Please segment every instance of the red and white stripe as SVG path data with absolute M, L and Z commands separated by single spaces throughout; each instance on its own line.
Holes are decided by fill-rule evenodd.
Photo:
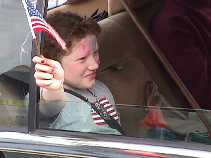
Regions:
M 102 105 L 105 109 L 107 113 L 108 114 L 113 117 L 113 119 L 117 120 L 118 122 L 119 118 L 118 114 L 115 108 L 114 109 L 114 105 L 110 104 L 107 98 L 103 97 L 105 98 L 101 98 L 99 101 L 100 105 Z M 104 120 L 104 119 L 100 117 L 101 116 L 97 114 L 94 110 L 93 108 L 92 111 L 92 116 L 94 123 L 98 124 L 96 125 L 102 125 L 100 126 L 104 125 L 108 125 L 107 124 Z
M 33 28 L 35 32 L 48 32 L 51 36 L 55 38 L 55 39 L 62 48 L 63 50 L 66 49 L 66 44 L 65 42 L 55 30 L 56 29 L 51 28 L 53 27 L 51 26 L 47 23 L 46 22 L 45 20 L 36 16 L 32 16 L 31 18 L 32 28 Z

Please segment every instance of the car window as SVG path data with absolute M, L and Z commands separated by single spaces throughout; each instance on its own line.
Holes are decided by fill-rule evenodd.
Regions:
M 166 21 L 170 16 L 177 17 L 174 13 L 183 14 L 184 8 L 188 5 L 181 2 L 177 2 L 173 1 L 146 1 L 139 5 L 138 1 L 134 1 L 126 10 L 130 12 L 130 16 L 122 13 L 111 16 L 109 20 L 102 21 L 102 26 L 105 31 L 102 37 L 102 59 L 109 59 L 105 61 L 102 60 L 103 71 L 100 77 L 109 87 L 113 93 L 117 103 L 122 103 L 118 106 L 120 113 L 122 125 L 126 122 L 124 130 L 130 130 L 132 136 L 150 137 L 151 138 L 169 140 L 173 141 L 180 140 L 188 142 L 194 142 L 210 144 L 210 118 L 209 95 L 203 95 L 204 91 L 209 89 L 208 87 L 201 89 L 202 83 L 192 82 L 195 78 L 191 79 L 191 75 L 200 71 L 191 72 L 192 68 L 187 68 L 182 58 L 181 54 L 177 56 L 178 51 L 173 53 L 169 52 L 166 57 L 171 54 L 171 60 L 164 60 L 162 53 L 157 51 L 162 45 L 162 51 L 168 51 L 171 46 L 175 48 L 179 46 L 184 48 L 184 54 L 188 49 L 184 42 L 178 43 L 176 33 L 180 31 L 185 34 L 179 27 L 185 28 L 189 26 L 185 25 L 183 26 L 177 18 L 173 19 L 179 23 L 174 30 L 175 35 L 169 40 L 169 34 L 165 35 L 168 30 L 163 29 L 162 26 L 171 25 L 171 20 Z M 190 75 L 188 79 L 187 74 L 185 80 L 182 80 L 186 87 L 197 102 L 198 106 L 191 106 L 196 104 L 187 94 L 186 90 L 178 84 L 178 79 L 169 71 L 175 63 L 174 59 L 177 57 L 181 59 L 176 65 L 179 70 L 187 70 L 186 73 Z M 197 3 L 192 9 L 202 5 L 204 9 L 198 9 L 204 13 L 211 8 L 206 9 L 206 3 Z M 167 6 L 174 8 L 173 4 L 178 7 L 182 7 L 181 12 L 171 12 Z M 190 38 L 188 43 L 191 48 L 195 46 L 193 40 L 196 37 L 192 37 L 193 39 Z M 183 71 L 179 71 L 178 75 L 183 79 Z M 204 64 L 208 61 L 199 60 L 199 64 Z M 153 28 L 157 31 L 155 36 L 152 35 Z M 203 18 L 198 16 L 197 19 L 202 23 Z M 208 32 L 207 32 L 203 36 L 207 41 Z M 109 31 L 116 34 L 116 36 L 109 35 Z M 164 32 L 162 36 L 157 28 Z M 164 37 L 165 39 L 161 46 L 160 42 Z M 191 86 L 199 89 L 190 90 Z M 201 45 L 208 47 L 206 42 Z M 186 36 L 181 36 L 181 40 L 186 38 Z M 140 136 L 137 132 L 140 126 Z M 198 32 L 203 30 L 200 26 Z M 151 47 L 143 43 L 147 42 Z M 111 47 L 111 45 L 116 45 L 116 47 Z M 127 0 L 124 4 L 128 5 Z M 185 65 L 179 65 L 180 62 Z M 116 52 L 114 54 L 108 52 Z M 203 52 L 205 50 L 199 49 Z M 113 23 L 110 22 L 111 18 Z M 206 20 L 205 14 L 203 14 Z M 164 43 L 170 43 L 169 45 Z M 195 48 L 199 52 L 198 48 Z M 195 67 L 195 70 L 199 68 Z M 125 84 L 127 81 L 129 84 Z
M 29 66 L 30 64 L 32 40 L 30 30 L 28 26 L 27 21 L 23 7 L 19 1 L 15 2 L 11 0 L 6 1 L 0 1 L 0 21 L 1 19 L 0 28 L 0 39 L 1 43 L 0 48 L 1 52 L 0 59 L 0 117 L 0 130 L 4 130 L 6 128 L 22 127 L 26 127 L 27 119 L 27 105 L 28 99 L 24 98 L 28 92 L 28 84 L 26 84 L 29 80 Z
M 175 107 L 163 107 L 161 108 L 156 106 L 146 107 L 137 106 L 131 107 L 131 104 L 126 106 L 119 106 L 118 109 L 121 115 L 121 119 L 122 125 L 128 135 L 134 137 L 151 138 L 159 140 L 178 141 L 182 141 L 191 143 L 198 143 L 211 144 L 207 128 L 199 118 L 196 111 L 194 111 L 187 109 L 179 109 Z M 201 110 L 202 114 L 209 116 L 211 112 Z
M 135 24 L 131 17 L 127 12 L 123 11 L 118 14 L 113 15 L 98 22 L 102 29 L 99 39 L 100 49 L 100 55 L 102 60 L 99 72 L 98 79 L 107 85 L 111 92 L 115 101 L 117 111 L 119 115 L 121 125 L 126 136 L 131 137 L 151 138 L 157 140 L 166 140 L 175 142 L 180 141 L 191 143 L 211 144 L 210 131 L 211 120 L 210 115 L 210 108 L 206 108 L 203 104 L 199 104 L 199 108 L 194 108 L 180 88 L 156 54 L 146 39 Z M 83 119 L 82 110 L 89 112 L 89 105 L 78 106 L 79 99 L 65 101 L 66 108 L 61 109 L 58 113 L 51 115 L 54 111 L 47 111 L 51 114 L 47 116 L 40 111 L 39 125 L 41 129 L 60 130 L 72 131 L 90 133 L 91 121 L 84 119 L 83 124 L 75 123 L 79 117 Z M 148 33 L 150 32 L 151 24 L 153 18 L 163 6 L 163 1 L 152 1 L 146 2 L 140 5 L 132 5 L 136 12 L 136 16 Z M 64 104 L 64 102 L 52 102 L 47 104 L 51 107 Z M 62 10 L 65 8 L 56 8 L 66 12 L 75 10 Z M 112 134 L 108 132 L 95 132 L 103 134 Z M 80 10 L 86 11 L 82 4 Z M 79 130 L 82 128 L 87 128 L 83 131 Z M 87 16 L 90 15 L 90 12 L 86 12 Z M 53 10 L 49 13 L 54 14 Z M 152 38 L 150 33 L 148 37 Z M 40 104 L 46 104 L 41 101 Z M 80 14 L 80 12 L 75 13 Z

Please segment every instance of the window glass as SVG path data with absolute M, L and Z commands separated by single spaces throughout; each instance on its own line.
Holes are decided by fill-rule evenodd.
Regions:
M 194 76 L 196 68 L 192 70 L 190 65 L 185 60 L 183 65 L 177 65 L 180 70 L 187 68 L 185 64 L 189 66 L 190 77 L 182 81 L 193 96 L 195 100 L 199 103 L 199 107 L 192 107 L 190 99 L 186 91 L 181 91 L 181 87 L 175 83 L 176 78 L 167 70 L 175 63 L 167 58 L 169 65 L 165 66 L 161 59 L 156 56 L 156 52 L 149 46 L 148 42 L 127 13 L 122 12 L 119 14 L 113 15 L 98 22 L 102 30 L 99 39 L 101 63 L 97 79 L 103 82 L 110 90 L 113 96 L 114 100 L 110 98 L 110 93 L 106 96 L 111 104 L 116 105 L 114 109 L 117 110 L 117 114 L 120 119 L 121 125 L 126 136 L 137 137 L 152 138 L 158 140 L 163 140 L 204 143 L 205 144 L 211 144 L 210 132 L 211 121 L 209 104 L 205 96 L 209 96 L 209 92 L 208 84 L 201 89 L 200 84 L 196 85 L 196 91 L 194 92 L 190 89 L 192 85 L 191 79 L 199 76 Z M 72 96 L 62 102 L 58 101 L 50 102 L 43 101 L 41 95 L 40 108 L 40 127 L 53 129 L 74 131 L 87 132 L 93 132 L 90 128 L 98 128 L 103 119 L 93 115 L 93 109 L 84 101 L 77 97 Z M 145 1 L 141 3 L 134 0 L 134 5 L 130 5 L 131 9 L 136 8 L 135 13 L 137 19 L 141 25 L 149 33 L 149 39 L 153 38 L 151 27 L 155 16 L 165 4 L 160 1 L 149 1 Z M 94 100 L 96 94 L 88 91 L 84 92 L 73 88 L 72 90 L 84 96 L 88 94 L 88 99 Z M 107 129 L 108 124 L 102 124 L 107 126 L 100 126 L 98 133 L 111 134 L 115 134 Z M 205 79 L 206 83 L 209 83 L 209 74 L 200 74 L 200 71 L 197 71 L 201 80 Z M 209 29 L 203 30 L 203 26 L 198 31 L 198 34 L 201 30 L 204 37 L 209 37 Z M 202 62 L 201 68 L 207 68 L 205 72 L 209 72 L 207 60 Z M 207 39 L 201 42 L 200 48 L 209 48 L 211 45 L 205 44 Z M 82 1 L 80 11 L 88 9 L 92 7 L 84 9 Z M 195 47 L 197 42 L 193 40 L 191 47 Z M 187 51 L 184 42 L 182 42 L 183 50 Z M 195 61 L 204 59 L 203 54 Z M 172 36 L 172 41 L 177 40 L 177 36 Z M 159 48 L 158 41 L 155 41 L 155 45 Z M 179 77 L 184 77 L 182 73 L 178 73 Z M 204 97 L 206 102 L 199 102 Z M 69 12 L 63 8 L 59 8 L 63 11 Z M 156 34 L 163 38 L 164 35 Z M 57 14 L 52 10 L 51 14 Z M 96 4 L 101 1 L 95 0 Z M 164 53 L 166 49 L 161 49 Z M 74 5 L 71 6 L 74 11 Z M 184 60 L 182 56 L 180 61 Z M 82 13 L 76 11 L 77 14 Z M 90 15 L 90 11 L 86 15 Z M 203 93 L 204 89 L 207 93 Z M 200 14 L 199 17 L 205 14 Z M 209 50 L 204 51 L 209 53 Z M 81 122 L 76 122 L 80 119 Z M 176 29 L 175 32 L 180 31 Z M 164 41 L 167 42 L 168 38 Z M 182 37 L 185 38 L 184 34 Z
M 200 55 L 197 57 L 191 53 L 203 54 L 209 51 L 209 39 L 210 31 L 208 31 L 211 24 L 209 18 L 210 7 L 207 0 L 195 3 L 179 1 L 155 1 L 139 3 L 138 1 L 134 0 L 129 7 L 142 30 L 136 28 L 134 22 L 128 20 L 129 16 L 122 13 L 109 17 L 114 21 L 105 20 L 100 24 L 103 30 L 102 37 L 101 54 L 103 71 L 100 75 L 100 79 L 109 86 L 114 96 L 116 103 L 121 103 L 116 107 L 120 113 L 121 122 L 124 130 L 129 134 L 127 135 L 175 141 L 195 142 L 207 144 L 211 144 L 210 131 L 211 120 L 210 117 L 210 99 L 209 94 L 210 90 L 209 75 L 209 67 L 205 66 L 209 61 L 209 56 Z M 181 89 L 181 85 L 174 83 L 179 80 L 168 71 L 171 67 L 172 66 L 199 105 L 200 106 L 194 107 L 189 104 L 195 104 L 187 95 L 187 91 Z M 162 52 L 155 52 L 156 50 L 149 47 L 145 39 L 149 39 L 153 38 L 154 43 L 150 43 L 152 46 L 161 48 Z M 191 8 L 189 20 L 183 22 L 184 10 L 190 7 Z M 190 60 L 188 57 L 193 59 L 192 64 L 186 62 Z M 164 57 L 161 53 L 165 54 L 167 58 L 167 63 Z M 143 30 L 149 33 L 143 36 Z M 202 45 L 195 45 L 200 41 Z M 195 17 L 195 12 L 197 12 L 197 17 Z M 197 33 L 192 30 L 197 29 Z M 204 64 L 204 67 L 199 66 Z M 177 17 L 180 15 L 181 19 Z
M 211 123 L 209 116 L 211 112 L 206 110 L 198 110 L 196 111 L 188 109 L 183 109 L 175 107 L 169 106 L 163 107 L 155 106 L 147 107 L 127 105 L 121 105 L 117 107 L 121 115 L 121 121 L 123 128 L 128 135 L 133 137 L 152 138 L 158 140 L 180 141 L 187 142 L 191 143 L 191 142 L 208 144 L 211 145 L 211 140 L 209 137 L 208 131 L 206 127 L 203 123 L 198 116 L 199 113 L 203 115 L 208 118 L 209 125 Z
M 172 0 L 165 0 L 159 4 L 158 10 L 154 10 L 154 13 L 149 20 L 149 27 L 147 28 L 153 41 L 156 43 L 153 45 L 160 49 L 158 53 L 163 55 L 161 64 L 162 63 L 166 70 L 172 68 L 167 74 L 172 77 L 177 86 L 169 92 L 169 96 L 166 88 L 161 91 L 161 85 L 159 86 L 160 90 L 160 94 L 163 94 L 164 98 L 167 102 L 166 106 L 173 105 L 173 109 L 169 109 L 171 113 L 175 111 L 177 115 L 169 115 L 171 123 L 177 131 L 179 134 L 182 131 L 186 131 L 188 135 L 187 140 L 192 140 L 203 143 L 211 144 L 210 129 L 211 122 L 210 113 L 211 108 L 210 87 L 210 64 L 210 43 L 211 41 L 209 37 L 211 33 L 208 31 L 211 25 L 210 17 L 209 13 L 211 9 L 208 0 L 192 3 L 193 1 L 186 2 L 179 0 L 176 1 Z M 183 102 L 182 104 L 172 102 L 170 98 L 172 91 L 176 95 L 176 89 L 180 89 L 180 93 L 185 96 L 187 103 Z M 181 115 L 180 108 L 185 109 L 185 115 Z M 173 116 L 182 118 L 182 120 L 177 120 L 173 119 Z M 182 101 L 180 96 L 176 96 L 177 101 Z M 163 118 L 168 120 L 168 115 Z M 172 74 L 177 74 L 179 78 L 174 75 Z M 169 84 L 172 86 L 173 82 Z M 180 126 L 175 126 L 177 124 Z M 185 89 L 183 86 L 184 83 Z M 189 106 L 194 105 L 196 106 Z
M 9 0 L 5 1 L 4 0 L 0 2 L 0 35 L 1 33 L 0 39 L 1 43 L 0 48 L 1 52 L 0 59 L 0 117 L 0 129 L 4 131 L 4 128 L 15 127 L 25 127 L 27 120 L 27 103 L 28 101 L 25 97 L 28 92 L 29 72 L 29 66 L 31 62 L 31 50 L 32 42 L 31 33 L 28 24 L 24 9 L 20 1 Z

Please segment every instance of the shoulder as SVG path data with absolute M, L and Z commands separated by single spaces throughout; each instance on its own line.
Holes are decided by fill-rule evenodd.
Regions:
M 104 90 L 109 91 L 109 89 L 102 81 L 96 80 L 96 83 L 94 87 L 95 91 L 96 89 L 100 90 Z
M 97 80 L 95 85 L 94 88 L 93 88 L 96 93 L 103 93 L 107 94 L 111 93 L 108 87 L 102 82 L 98 80 Z
M 103 97 L 103 96 L 108 98 L 111 103 L 114 104 L 114 99 L 112 94 L 108 87 L 102 82 L 98 80 L 97 79 L 95 86 L 94 85 L 93 89 L 97 95 Z

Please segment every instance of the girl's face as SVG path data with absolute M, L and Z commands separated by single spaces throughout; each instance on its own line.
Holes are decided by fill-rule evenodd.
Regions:
M 61 61 L 65 73 L 64 78 L 66 83 L 71 86 L 75 88 L 83 89 L 87 89 L 93 87 L 95 83 L 96 79 L 96 73 L 99 67 L 99 62 L 100 64 L 98 49 L 98 44 L 96 36 L 92 35 L 87 35 L 86 37 L 82 39 L 74 45 L 70 54 L 66 56 L 63 57 Z

